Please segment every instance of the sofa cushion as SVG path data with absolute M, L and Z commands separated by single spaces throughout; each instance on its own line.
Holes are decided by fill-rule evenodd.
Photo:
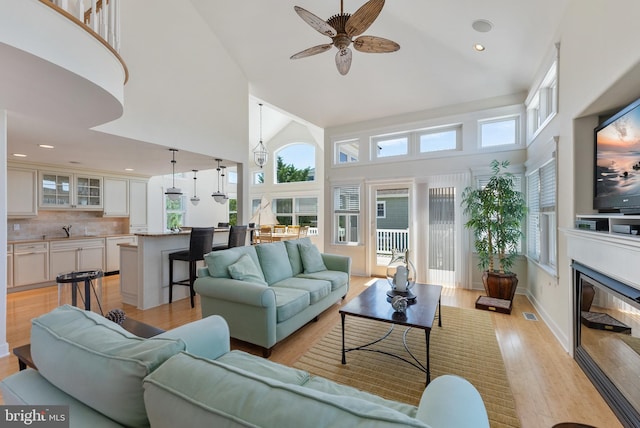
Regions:
M 321 271 L 307 274 L 303 273 L 298 275 L 297 278 L 301 278 L 316 279 L 328 281 L 331 283 L 331 291 L 335 291 L 335 290 L 344 286 L 348 284 L 349 276 L 346 272 L 327 270 L 324 271 Z
M 129 426 L 148 426 L 148 421 L 143 399 L 142 379 L 170 357 L 185 348 L 184 341 L 169 339 L 141 339 L 127 332 L 118 325 L 95 313 L 81 310 L 73 306 L 65 305 L 32 320 L 31 339 L 31 351 L 33 360 L 42 376 L 59 389 L 92 408 L 120 423 Z
M 260 266 L 263 272 L 265 279 L 269 285 L 293 276 L 292 269 L 286 249 L 283 242 L 273 242 L 275 243 L 261 244 L 254 246 L 260 262 Z
M 395 410 L 354 397 L 332 395 L 300 386 L 287 384 L 212 360 L 203 359 L 181 352 L 170 359 L 144 380 L 145 397 L 151 425 L 157 428 L 184 426 L 192 427 L 209 426 L 296 428 L 302 426 L 312 426 L 317 428 L 332 427 L 427 427 L 423 423 Z
M 298 245 L 302 262 L 304 273 L 312 273 L 327 270 L 322 258 L 321 254 L 317 247 L 313 244 L 299 243 Z
M 307 291 L 281 287 L 270 287 L 275 292 L 276 308 L 276 322 L 279 323 L 285 321 L 305 309 L 310 305 L 310 295 Z
M 215 278 L 231 278 L 228 270 L 228 266 L 236 262 L 244 254 L 248 254 L 252 259 L 256 266 L 261 266 L 255 250 L 254 246 L 241 246 L 223 250 L 213 251 L 205 255 L 204 258 L 206 264 L 210 275 Z
M 277 287 L 289 288 L 307 291 L 310 295 L 310 303 L 314 304 L 328 296 L 331 292 L 331 283 L 328 281 L 304 278 L 296 277 L 285 279 L 274 284 L 270 287 L 276 288 Z
M 233 350 L 217 358 L 216 361 L 263 376 L 289 384 L 302 385 L 309 381 L 310 377 L 308 372 L 290 367 L 238 350 Z
M 292 275 L 295 276 L 303 272 L 304 268 L 303 267 L 299 249 L 297 244 L 302 243 L 306 245 L 311 245 L 311 240 L 307 237 L 303 238 L 283 241 L 285 245 L 289 258 L 290 263 L 292 268 Z
M 267 284 L 260 268 L 256 265 L 248 254 L 243 254 L 236 262 L 228 266 L 228 270 L 230 275 L 233 279 L 245 281 L 267 286 Z

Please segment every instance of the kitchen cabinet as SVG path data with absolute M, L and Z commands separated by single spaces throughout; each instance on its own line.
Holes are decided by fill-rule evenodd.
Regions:
M 91 210 L 102 209 L 102 177 L 79 174 L 73 174 L 64 172 L 40 171 L 39 174 L 40 208 L 57 208 Z
M 135 233 L 146 232 L 147 228 L 147 182 L 140 180 L 129 180 L 129 216 L 130 232 Z
M 119 244 L 135 244 L 137 241 L 135 236 L 129 235 L 130 236 L 109 237 L 105 238 L 106 246 L 106 265 L 105 272 L 115 272 L 120 270 L 120 248 Z
M 13 245 L 8 243 L 7 250 L 7 288 L 9 288 L 13 286 Z
M 129 217 L 129 180 L 125 178 L 117 178 L 105 177 L 103 185 L 104 187 L 104 198 L 103 205 L 104 209 L 103 214 L 106 217 Z
M 64 240 L 51 242 L 50 253 L 50 276 L 52 280 L 60 274 L 75 271 L 80 271 L 100 269 L 104 271 L 105 249 L 105 238 L 88 238 L 86 239 L 80 239 Z
M 13 245 L 13 285 L 18 286 L 34 284 L 49 281 L 49 242 L 34 242 L 32 243 L 22 243 Z
M 37 216 L 38 212 L 37 183 L 37 170 L 31 169 L 12 167 L 7 167 L 7 214 L 8 218 L 21 218 Z

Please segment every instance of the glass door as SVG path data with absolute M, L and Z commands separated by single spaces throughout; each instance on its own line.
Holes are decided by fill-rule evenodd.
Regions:
M 429 283 L 450 286 L 455 285 L 456 259 L 456 218 L 455 187 L 439 187 L 437 188 L 429 188 L 428 203 L 429 207 L 428 234 L 428 270 L 427 279 Z
M 372 201 L 373 205 L 372 216 L 372 247 L 371 252 L 373 256 L 371 266 L 372 275 L 385 277 L 387 266 L 391 260 L 393 250 L 403 251 L 410 248 L 410 190 L 408 186 L 386 186 L 377 186 L 372 189 Z M 414 256 L 410 252 L 410 257 L 415 262 Z

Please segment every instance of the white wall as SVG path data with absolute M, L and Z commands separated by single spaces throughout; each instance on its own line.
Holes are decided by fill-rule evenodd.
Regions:
M 121 2 L 122 45 L 121 54 L 129 68 L 130 78 L 125 87 L 125 109 L 122 117 L 97 129 L 102 131 L 139 140 L 200 153 L 238 162 L 245 162 L 249 155 L 246 149 L 248 138 L 248 83 L 243 73 L 196 11 L 190 1 L 175 2 L 168 0 L 137 0 Z
M 593 147 L 592 132 L 597 122 L 596 115 L 611 108 L 624 105 L 640 96 L 640 52 L 637 48 L 637 41 L 640 36 L 640 28 L 637 24 L 637 18 L 640 14 L 640 2 L 632 0 L 620 0 L 606 5 L 596 1 L 587 2 L 574 0 L 570 4 L 559 28 L 556 41 L 560 41 L 559 80 L 559 113 L 540 134 L 529 149 L 529 157 L 534 156 L 539 149 L 555 135 L 559 136 L 557 159 L 558 171 L 558 227 L 573 228 L 576 213 L 591 212 Z M 572 345 L 572 279 L 565 237 L 560 230 L 558 234 L 558 278 L 554 278 L 533 264 L 529 266 L 529 282 L 530 298 L 565 349 L 570 352 Z

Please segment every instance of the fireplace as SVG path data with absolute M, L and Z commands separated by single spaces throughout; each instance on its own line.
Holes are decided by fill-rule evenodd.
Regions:
M 574 277 L 574 358 L 602 395 L 625 427 L 640 427 L 640 348 L 640 290 L 596 271 L 589 267 L 574 261 L 572 265 Z

